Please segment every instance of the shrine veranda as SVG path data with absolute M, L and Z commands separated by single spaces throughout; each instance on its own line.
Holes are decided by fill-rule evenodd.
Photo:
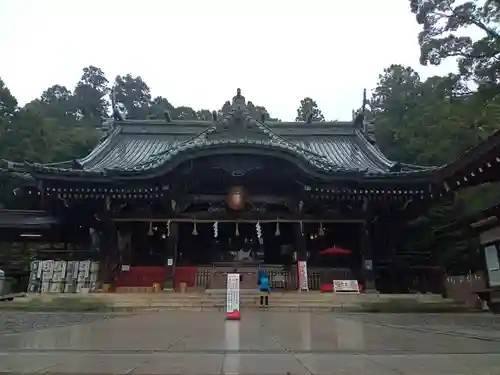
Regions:
M 257 288 L 257 270 L 263 267 L 270 276 L 274 288 L 298 290 L 298 263 L 307 267 L 307 289 L 318 289 L 334 280 L 358 280 L 364 291 L 405 292 L 415 278 L 426 291 L 438 291 L 442 274 L 437 263 L 437 248 L 425 254 L 401 254 L 407 223 L 425 212 L 440 199 L 452 199 L 456 190 L 497 181 L 500 170 L 500 133 L 496 133 L 484 142 L 447 165 L 430 167 L 410 165 L 387 159 L 376 145 L 372 124 L 365 121 L 362 114 L 348 122 L 282 122 L 270 121 L 238 92 L 231 102 L 226 102 L 221 114 L 205 120 L 172 120 L 167 112 L 162 120 L 126 120 L 115 106 L 114 116 L 101 124 L 103 135 L 98 145 L 84 158 L 54 164 L 2 161 L 0 178 L 16 186 L 14 198 L 24 210 L 0 210 L 0 235 L 3 240 L 38 247 L 36 259 L 72 262 L 89 261 L 99 265 L 95 279 L 96 289 L 108 284 L 111 288 L 151 288 L 155 285 L 178 289 L 181 283 L 191 290 L 224 288 L 227 272 L 242 274 L 240 289 Z

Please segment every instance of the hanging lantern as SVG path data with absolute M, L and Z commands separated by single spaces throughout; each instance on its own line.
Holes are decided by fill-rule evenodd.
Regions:
M 240 235 L 239 230 L 239 224 L 237 221 L 236 224 L 235 236 L 239 236 Z
M 198 234 L 197 228 L 197 224 L 195 220 L 193 224 L 193 229 L 192 234 L 193 236 L 197 236 Z
M 279 218 L 277 218 L 276 227 L 275 236 L 280 236 L 280 231 Z
M 304 232 L 303 223 L 304 222 L 300 221 L 300 230 L 302 235 L 304 235 Z
M 153 236 L 153 231 L 152 222 L 150 222 L 149 225 L 148 236 Z
M 324 234 L 324 231 L 323 224 L 324 223 L 320 222 L 320 226 L 318 231 L 318 235 L 321 236 L 325 235 Z
M 167 233 L 165 234 L 169 237 L 170 235 L 170 225 L 171 221 L 169 219 L 167 222 L 166 229 Z
M 218 236 L 218 222 L 216 222 L 218 221 L 214 222 L 213 227 L 214 238 L 217 238 Z
M 245 205 L 245 200 L 244 191 L 243 187 L 239 186 L 236 186 L 231 188 L 229 192 L 227 201 L 229 208 L 233 210 L 238 211 L 243 209 Z

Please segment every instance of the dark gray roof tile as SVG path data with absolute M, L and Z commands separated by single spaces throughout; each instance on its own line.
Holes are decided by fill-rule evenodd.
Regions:
M 129 120 L 116 122 L 108 134 L 87 157 L 78 160 L 81 170 L 73 169 L 65 164 L 58 166 L 49 166 L 37 165 L 31 166 L 39 171 L 76 174 L 139 173 L 160 166 L 173 160 L 177 156 L 190 151 L 204 148 L 208 149 L 221 146 L 236 147 L 242 146 L 257 147 L 292 153 L 298 158 L 310 165 L 312 169 L 325 173 L 340 171 L 361 173 L 367 176 L 389 174 L 394 175 L 416 171 L 426 171 L 420 167 L 405 166 L 399 169 L 398 164 L 387 159 L 378 148 L 372 145 L 359 130 L 349 123 L 262 123 L 247 115 L 243 115 L 243 121 L 250 131 L 239 122 L 237 126 L 231 122 L 238 109 L 233 111 L 218 123 L 210 121 L 177 121 L 166 123 L 160 120 L 150 121 Z M 234 133 L 228 130 L 232 126 L 239 127 L 239 132 Z

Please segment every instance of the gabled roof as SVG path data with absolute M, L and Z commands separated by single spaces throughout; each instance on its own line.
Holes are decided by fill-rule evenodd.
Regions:
M 142 178 L 170 170 L 186 159 L 209 154 L 259 153 L 281 156 L 293 161 L 312 174 L 326 176 L 346 174 L 369 178 L 374 177 L 390 176 L 394 177 L 411 174 L 424 175 L 433 169 L 423 167 L 401 164 L 388 160 L 377 147 L 370 142 L 363 132 L 363 126 L 354 122 L 272 122 L 260 121 L 253 117 L 242 96 L 235 96 L 232 106 L 226 105 L 226 112 L 220 119 L 189 121 L 191 120 L 170 120 L 167 115 L 166 120 L 113 120 L 107 134 L 88 156 L 75 161 L 49 165 L 25 163 L 23 170 L 34 175 L 80 177 Z

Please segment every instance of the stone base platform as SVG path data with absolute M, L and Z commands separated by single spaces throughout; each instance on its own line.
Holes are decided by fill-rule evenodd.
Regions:
M 18 301 L 28 301 L 32 298 L 40 298 L 48 300 L 58 297 L 65 298 L 96 299 L 104 302 L 114 309 L 126 311 L 145 310 L 209 311 L 223 311 L 226 307 L 226 290 L 207 290 L 206 292 L 192 293 L 161 292 L 155 293 L 102 293 L 80 294 L 55 294 L 31 295 Z M 429 295 L 408 294 L 402 295 L 390 294 L 338 294 L 314 292 L 274 292 L 269 295 L 269 310 L 288 311 L 324 311 L 353 310 L 369 303 L 382 302 L 387 302 L 394 299 L 406 299 L 416 301 L 420 303 L 435 303 L 449 304 L 453 302 L 444 299 L 439 295 Z M 260 292 L 253 290 L 240 291 L 240 307 L 242 309 L 260 309 Z

